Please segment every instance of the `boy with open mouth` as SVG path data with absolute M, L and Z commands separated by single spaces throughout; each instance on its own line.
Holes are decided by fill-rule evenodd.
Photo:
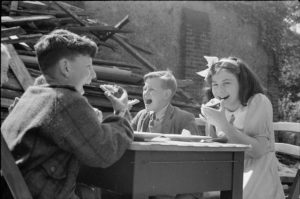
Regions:
M 196 124 L 194 115 L 193 114 L 180 109 L 172 105 L 171 104 L 172 99 L 176 92 L 177 86 L 176 80 L 171 71 L 158 71 L 154 72 L 150 72 L 144 76 L 143 98 L 145 109 L 141 110 L 133 119 L 131 123 L 134 130 L 141 132 L 151 132 L 169 134 L 181 134 L 184 129 L 188 131 L 194 135 L 201 135 Z

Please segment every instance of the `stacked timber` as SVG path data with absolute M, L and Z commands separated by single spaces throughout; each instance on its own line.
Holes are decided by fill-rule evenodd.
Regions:
M 100 46 L 114 50 L 121 47 L 134 57 L 140 64 L 134 64 L 111 60 L 103 60 L 99 58 L 99 54 L 93 61 L 93 64 L 97 77 L 91 84 L 84 87 L 86 96 L 91 104 L 104 112 L 104 116 L 112 112 L 112 106 L 99 87 L 100 84 L 117 84 L 123 87 L 128 91 L 129 99 L 138 99 L 141 101 L 131 109 L 135 113 L 144 108 L 142 98 L 143 76 L 145 73 L 156 70 L 156 67 L 143 57 L 142 53 L 152 54 L 149 50 L 131 43 L 125 36 L 134 31 L 123 28 L 129 21 L 129 17 L 125 16 L 120 22 L 115 25 L 111 26 L 91 18 L 87 12 L 83 9 L 65 2 L 57 1 L 2 1 L 1 28 L 1 42 L 7 46 L 12 58 L 8 73 L 9 81 L 1 86 L 1 121 L 3 121 L 8 113 L 8 108 L 15 98 L 21 96 L 26 88 L 33 84 L 35 78 L 41 74 L 38 65 L 34 50 L 34 45 L 41 36 L 59 28 L 66 29 L 82 35 L 86 35 L 92 39 Z M 172 103 L 177 106 L 193 113 L 197 116 L 199 109 L 199 104 L 194 101 L 188 94 L 179 89 Z M 179 86 L 186 86 L 192 83 L 188 80 L 179 82 Z M 113 45 L 106 41 L 113 40 L 118 46 Z

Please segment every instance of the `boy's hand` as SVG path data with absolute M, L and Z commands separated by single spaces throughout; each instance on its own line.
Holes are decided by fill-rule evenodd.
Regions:
M 114 111 L 119 113 L 120 112 L 126 112 L 124 111 L 128 110 L 128 95 L 126 90 L 119 86 L 115 85 L 114 86 L 110 85 L 101 85 L 100 88 L 101 88 L 105 91 L 104 93 L 107 98 L 111 101 Z

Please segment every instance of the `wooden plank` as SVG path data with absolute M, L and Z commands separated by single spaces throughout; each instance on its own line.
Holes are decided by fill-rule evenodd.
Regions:
M 6 37 L 14 35 L 22 35 L 26 34 L 26 31 L 22 28 L 19 26 L 15 26 L 17 27 L 5 28 L 1 28 L 1 38 L 4 37 Z
M 117 36 L 121 38 L 135 49 L 136 49 L 145 53 L 148 54 L 152 55 L 153 53 L 148 50 L 145 49 L 141 47 L 136 45 L 129 42 L 127 38 L 125 39 L 123 35 L 119 34 L 116 34 Z M 129 22 L 129 17 L 127 14 L 123 19 L 114 26 L 115 28 L 120 29 L 124 26 Z M 105 41 L 110 38 L 116 33 L 112 32 L 110 33 L 108 33 L 105 37 L 104 36 L 102 40 Z
M 49 6 L 46 4 L 40 1 L 19 1 L 19 6 L 23 8 L 30 9 L 45 10 L 49 9 Z
M 10 6 L 10 10 L 9 15 L 11 16 L 17 14 L 13 11 L 12 10 L 18 9 L 18 2 L 20 1 L 12 1 Z
M 32 34 L 30 35 L 13 36 L 2 38 L 1 37 L 1 42 L 7 44 L 12 44 L 24 42 L 26 43 L 27 42 L 34 42 L 34 43 L 40 39 L 43 35 L 44 34 Z
M 45 20 L 54 19 L 55 17 L 51 15 L 38 15 L 34 16 L 1 16 L 1 23 L 6 24 L 23 24 L 29 22 L 37 21 L 41 21 Z
M 26 90 L 29 86 L 33 85 L 34 80 L 33 80 L 25 66 L 23 62 L 19 57 L 13 45 L 11 44 L 7 44 L 9 45 L 6 45 L 11 57 L 10 67 L 20 83 L 23 89 Z
M 23 92 L 23 89 L 16 77 L 13 73 L 14 72 L 10 69 L 8 72 L 8 82 L 6 82 L 0 87 L 5 88 L 12 90 Z
M 4 11 L 5 13 L 9 13 L 10 9 L 9 6 L 6 5 L 3 5 L 3 3 L 2 3 L 2 5 L 1 5 L 1 10 L 2 10 L 2 12 Z M 3 2 L 3 1 L 2 1 Z
M 110 80 L 125 82 L 130 83 L 138 83 L 143 81 L 143 77 L 141 75 L 133 73 L 132 71 L 119 69 L 116 67 L 111 68 L 94 65 L 93 66 L 95 71 L 97 75 L 97 79 Z
M 35 51 L 31 51 L 30 49 L 30 51 L 26 50 L 20 50 L 18 49 L 17 51 L 19 55 L 25 55 L 32 56 L 36 56 Z
M 55 18 L 50 20 L 57 23 L 59 23 L 61 25 L 68 25 L 69 23 L 73 23 L 76 21 L 71 17 L 64 17 L 62 18 Z
M 56 17 L 64 17 L 68 16 L 65 12 L 57 11 L 47 10 L 43 11 L 39 10 L 15 10 L 11 9 L 10 11 L 11 11 L 21 14 L 25 14 L 42 15 L 52 15 Z M 86 16 L 86 13 L 76 13 L 80 16 Z
M 149 51 L 151 50 L 146 49 L 143 47 L 141 47 L 135 44 L 131 43 L 127 37 L 121 34 L 116 33 L 118 36 L 119 37 L 123 38 L 127 43 L 137 50 L 147 54 L 149 55 L 153 55 L 153 52 Z
M 93 59 L 93 61 L 94 65 L 98 65 L 103 66 L 101 65 L 110 66 L 115 66 L 120 67 L 137 69 L 141 70 L 142 68 L 142 66 L 135 65 L 127 63 L 114 61 L 108 60 L 97 59 Z M 26 51 L 19 50 L 18 49 L 18 53 L 20 51 L 20 55 L 19 56 L 24 63 L 31 65 L 38 66 L 38 64 L 37 60 L 35 56 L 35 53 L 31 51 L 30 52 Z
M 1 107 L 7 108 L 15 101 L 12 99 L 1 97 Z
M 125 41 L 121 38 L 113 35 L 112 36 L 111 38 L 118 43 L 126 50 L 135 58 L 141 63 L 147 67 L 152 71 L 156 70 L 157 68 L 154 66 L 140 55 L 139 53 L 135 51 L 136 50 Z M 53 2 L 66 12 L 73 18 L 82 26 L 86 26 L 86 24 L 85 23 L 81 21 L 81 19 L 69 10 L 62 5 L 61 2 Z M 118 28 L 121 27 L 121 24 L 124 24 L 123 20 L 122 22 L 121 22 L 114 27 Z M 97 34 L 96 36 L 95 33 L 91 32 L 98 38 L 99 38 Z M 107 43 L 101 42 L 105 44 Z M 128 20 L 127 18 L 126 22 Z
M 111 38 L 115 41 L 121 46 L 130 54 L 135 58 L 141 63 L 149 69 L 151 70 L 149 71 L 153 71 L 157 70 L 157 68 L 144 58 L 137 52 L 136 51 L 136 50 L 125 41 L 121 38 L 114 35 L 113 34 Z
M 1 88 L 1 97 L 9 98 L 10 99 L 14 99 L 15 97 L 19 97 L 24 93 L 19 91 L 9 89 Z
M 36 56 L 20 55 L 19 54 L 19 58 L 27 65 L 36 66 L 34 67 L 38 69 L 38 61 Z
M 300 123 L 292 122 L 275 122 L 273 123 L 274 131 L 286 131 L 300 133 Z
M 1 164 L 2 174 L 4 177 L 15 199 L 32 199 L 32 197 L 26 184 L 21 172 L 20 171 L 15 162 L 15 160 L 12 155 L 9 149 L 7 144 L 4 139 L 1 132 Z
M 1 1 L 2 7 L 4 5 L 9 6 L 11 1 Z
M 129 22 L 129 17 L 127 14 L 123 19 L 114 26 L 115 28 L 120 29 Z M 113 33 L 108 33 L 104 38 L 103 36 L 102 40 L 105 41 L 111 37 L 111 36 L 115 34 Z
M 68 30 L 75 31 L 89 31 L 106 32 L 123 33 L 133 33 L 133 31 L 131 30 L 123 30 L 117 29 L 111 26 L 104 26 L 99 25 L 95 26 L 88 26 L 82 27 L 84 26 L 71 27 L 67 27 Z
M 72 12 L 78 14 L 76 13 L 80 13 L 85 12 L 85 10 L 76 6 L 69 4 L 65 2 L 59 1 L 54 1 L 50 2 L 46 2 L 46 4 L 47 4 L 54 9 L 58 11 L 60 11 L 60 9 L 61 7 L 56 4 L 58 3 L 65 8 Z
M 57 2 L 59 1 L 53 3 L 55 3 L 55 4 L 68 14 L 78 23 L 82 26 L 88 26 L 83 22 L 82 22 L 80 18 L 74 13 L 67 8 L 66 8 L 62 2 Z M 114 47 L 111 45 L 106 43 L 99 40 L 97 43 L 99 43 L 99 44 L 107 47 L 114 50 Z M 99 38 L 99 35 L 93 32 L 90 32 L 94 35 L 98 38 Z
M 279 152 L 287 154 L 300 158 L 300 146 L 292 145 L 293 144 L 279 143 L 275 143 L 275 148 L 276 152 Z
M 274 131 L 279 131 L 292 132 L 299 133 L 300 135 L 300 123 L 292 122 L 273 122 Z M 300 146 L 284 143 L 275 143 L 275 149 L 276 151 L 298 157 L 299 159 L 300 155 Z
M 141 47 L 128 41 L 127 42 L 127 43 L 137 50 L 147 54 L 149 55 L 153 55 L 153 53 L 149 50 Z
M 132 64 L 122 62 L 107 60 L 97 59 L 93 59 L 93 63 L 100 65 L 114 66 L 125 67 L 138 69 L 142 69 L 142 66 L 140 66 Z
M 124 82 L 137 83 L 142 81 L 143 79 L 144 78 L 140 75 L 133 73 L 132 71 L 120 69 L 116 67 L 105 67 L 97 65 L 94 64 L 93 66 L 96 73 L 98 79 L 109 80 L 120 81 Z M 36 66 L 37 69 L 38 63 L 37 58 L 35 57 L 23 55 L 19 55 L 19 58 L 25 63 L 29 65 Z
M 298 199 L 299 199 L 300 189 L 300 169 L 298 169 L 296 176 L 293 182 L 293 184 L 289 191 L 289 195 L 287 199 L 297 199 L 298 196 Z

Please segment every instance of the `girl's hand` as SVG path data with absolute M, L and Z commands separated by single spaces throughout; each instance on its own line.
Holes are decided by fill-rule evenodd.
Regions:
M 221 129 L 220 127 L 224 125 L 228 122 L 225 116 L 225 112 L 223 100 L 222 102 L 221 100 L 220 107 L 221 108 L 217 109 L 212 108 L 202 105 L 201 107 L 201 111 L 206 119 L 206 120 L 209 124 L 213 125 L 218 128 Z

